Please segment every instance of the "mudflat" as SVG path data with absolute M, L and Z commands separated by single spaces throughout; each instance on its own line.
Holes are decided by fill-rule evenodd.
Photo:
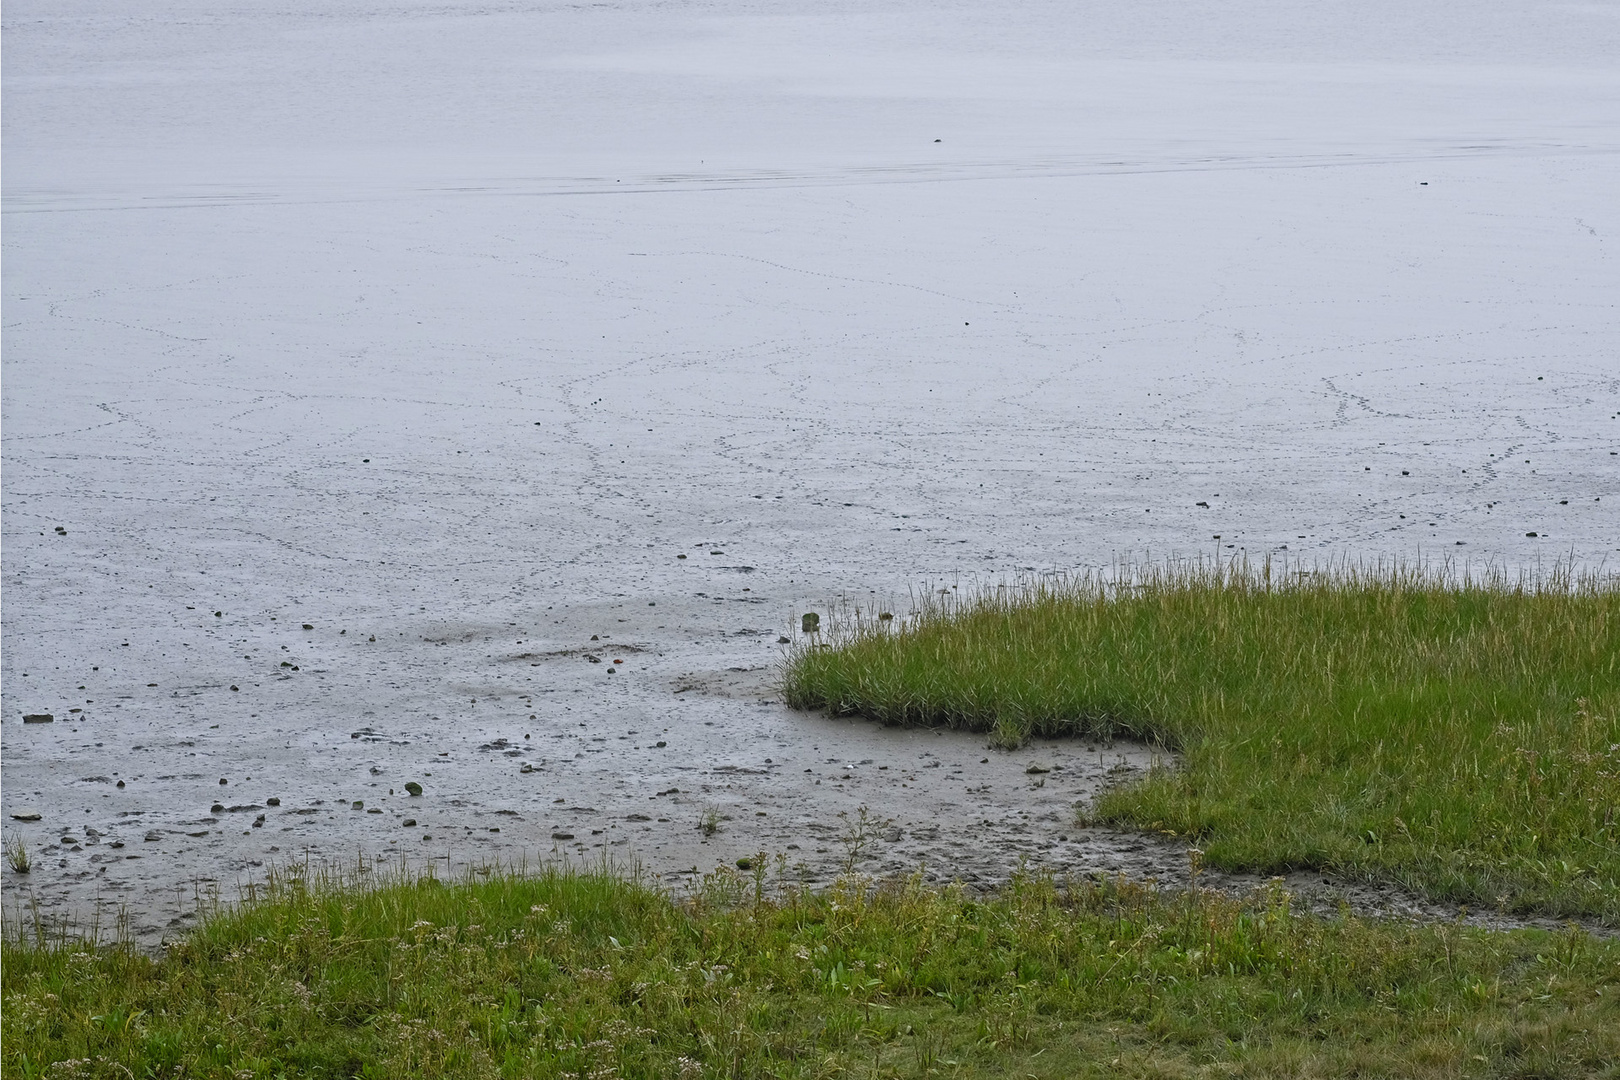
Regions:
M 772 675 L 804 612 L 907 610 L 914 594 L 1131 557 L 1447 558 L 1520 567 L 1613 559 L 1620 489 L 1620 382 L 1615 379 L 1617 24 L 1594 9 L 1546 13 L 1487 3 L 1440 27 L 1397 4 L 1275 17 L 1180 5 L 983 11 L 964 6 L 473 9 L 336 5 L 221 14 L 178 3 L 137 16 L 21 3 L 6 7 L 3 739 L 5 828 L 36 854 L 30 874 L 3 873 L 4 903 L 78 915 L 125 906 L 143 936 L 172 932 L 198 889 L 230 892 L 276 859 L 623 860 L 664 876 L 780 849 L 824 880 L 861 805 L 877 823 L 873 864 L 996 881 L 1022 859 L 1061 869 L 1168 873 L 1176 852 L 1073 827 L 1073 805 L 1151 760 L 1143 747 L 1042 744 L 1003 754 L 975 736 L 888 729 L 785 710 Z

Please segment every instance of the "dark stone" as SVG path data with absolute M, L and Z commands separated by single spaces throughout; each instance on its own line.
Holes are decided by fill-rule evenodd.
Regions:
M 39 714 L 25 714 L 22 721 L 26 724 L 33 724 L 50 723 L 54 722 L 54 715 L 47 713 L 41 713 Z
M 404 786 L 409 795 L 414 797 L 422 795 L 423 791 L 422 785 L 414 781 L 406 783 Z

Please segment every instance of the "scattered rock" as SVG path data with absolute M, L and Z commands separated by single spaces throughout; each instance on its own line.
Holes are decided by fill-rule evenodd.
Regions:
M 26 810 L 11 814 L 11 817 L 15 820 L 21 822 L 36 822 L 41 820 L 42 816 L 39 811 Z
M 653 820 L 648 815 L 637 813 L 632 813 L 626 817 L 626 821 L 639 822 L 645 822 Z
M 414 781 L 406 783 L 404 786 L 409 795 L 414 797 L 422 795 L 423 791 L 422 785 Z
M 351 807 L 355 810 L 360 810 L 364 809 L 364 804 L 362 800 L 354 800 Z
M 753 867 L 753 859 L 749 857 L 741 857 L 736 860 L 735 864 L 738 869 L 746 871 Z
M 35 724 L 50 723 L 54 722 L 54 715 L 47 713 L 39 713 L 37 714 L 24 714 L 23 719 L 24 724 Z
M 143 837 L 144 841 L 149 842 L 156 842 L 162 839 L 161 833 L 157 830 L 150 830 Z
M 574 839 L 574 833 L 559 831 L 551 834 L 552 840 L 564 841 Z
M 118 780 L 115 786 L 119 789 L 123 789 L 126 785 L 123 780 Z
M 228 780 L 225 778 L 219 778 L 219 785 L 224 786 L 228 784 Z
M 220 813 L 225 811 L 225 807 L 222 803 L 213 803 L 210 808 L 210 813 Z
M 881 838 L 886 842 L 892 843 L 901 841 L 904 835 L 902 829 L 897 826 L 892 826 L 883 832 Z
M 655 748 L 667 748 L 667 741 L 663 740 L 660 740 L 655 743 Z
M 777 640 L 777 644 L 791 644 L 791 639 L 786 636 L 779 636 Z
M 271 797 L 266 800 L 267 806 L 278 807 L 281 803 L 280 797 Z
M 302 625 L 302 629 L 307 631 L 315 629 L 312 624 L 304 623 Z
M 520 773 L 525 774 L 533 773 L 535 770 L 531 763 L 526 762 L 521 765 Z
M 417 824 L 417 820 L 413 818 L 407 818 L 402 823 L 402 827 L 415 827 Z
M 1026 774 L 1037 775 L 1051 772 L 1051 768 L 1037 764 L 1031 764 L 1026 769 Z
M 262 814 L 259 814 L 252 823 L 252 828 L 262 828 L 266 821 L 266 815 Z

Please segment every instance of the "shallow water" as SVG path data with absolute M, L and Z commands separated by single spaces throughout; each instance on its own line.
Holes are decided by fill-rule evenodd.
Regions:
M 768 678 L 804 610 L 907 608 L 913 591 L 1164 554 L 1455 559 L 1533 568 L 1566 557 L 1594 566 L 1620 552 L 1620 370 L 1614 361 L 1620 24 L 1605 8 L 1481 4 L 1438 20 L 1398 5 L 1235 12 L 1222 5 L 606 6 L 283 5 L 265 14 L 175 3 L 135 14 L 27 1 L 5 7 L 4 824 L 37 852 L 32 874 L 3 873 L 6 900 L 64 913 L 123 903 L 146 938 L 169 931 L 197 887 L 230 890 L 278 859 L 631 857 L 665 875 L 780 849 L 822 879 L 841 863 L 847 816 L 864 803 L 902 830 L 868 864 L 996 880 L 1021 858 L 1065 869 L 1162 870 L 1176 855 L 1072 828 L 1072 806 L 1139 749 L 1045 746 L 999 755 L 978 737 L 890 730 L 785 711 Z M 709 809 L 731 817 L 707 840 L 696 826 Z

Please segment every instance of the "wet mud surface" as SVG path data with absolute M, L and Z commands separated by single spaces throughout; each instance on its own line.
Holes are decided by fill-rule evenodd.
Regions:
M 0 825 L 35 854 L 30 874 L 0 868 L 3 906 L 88 922 L 122 908 L 147 943 L 183 928 L 200 892 L 229 897 L 279 862 L 431 861 L 448 872 L 501 860 L 636 863 L 670 883 L 765 850 L 827 882 L 860 806 L 884 825 L 859 867 L 988 885 L 1020 866 L 1176 880 L 1187 860 L 1175 844 L 1074 827 L 1074 806 L 1151 764 L 1145 747 L 1044 744 L 1000 754 L 973 735 L 894 730 L 785 710 L 770 677 L 803 612 L 909 610 L 915 590 L 968 588 L 1127 558 L 1414 559 L 1535 571 L 1562 559 L 1593 567 L 1620 556 L 1620 380 L 1614 366 L 1619 88 L 1601 12 L 1526 20 L 1523 5 L 1479 4 L 1441 26 L 1410 5 L 1377 3 L 1340 27 L 1318 8 L 1252 13 L 1193 5 L 1003 8 L 822 3 L 473 7 L 337 3 L 205 13 L 171 0 L 141 13 L 7 4 Z M 1343 890 L 1369 911 L 1411 900 Z

